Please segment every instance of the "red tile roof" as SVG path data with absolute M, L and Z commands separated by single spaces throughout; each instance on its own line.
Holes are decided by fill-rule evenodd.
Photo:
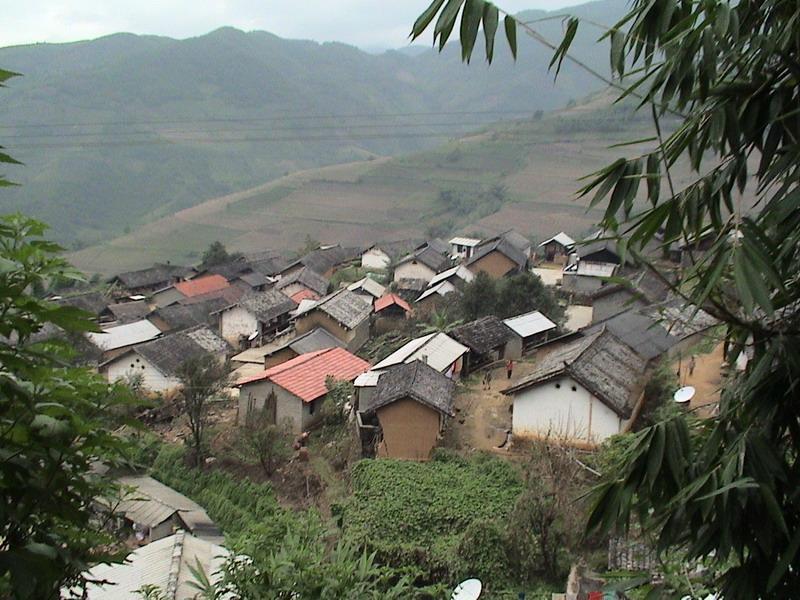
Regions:
M 298 304 L 305 299 L 317 300 L 319 297 L 316 293 L 309 289 L 302 289 L 289 297 Z
M 327 393 L 327 389 L 325 384 L 327 377 L 331 376 L 338 380 L 345 380 L 352 381 L 359 375 L 369 370 L 370 364 L 342 348 L 325 348 L 318 351 L 303 354 L 292 359 L 239 382 L 236 386 L 242 386 L 251 383 L 268 379 L 306 402 L 311 402 Z
M 393 293 L 389 293 L 376 300 L 374 307 L 374 312 L 379 312 L 392 305 L 397 305 L 404 309 L 407 312 L 411 312 L 411 307 L 405 300 Z
M 216 291 L 222 290 L 230 286 L 230 283 L 221 275 L 214 274 L 200 277 L 187 281 L 176 283 L 174 287 L 187 297 L 192 297 Z

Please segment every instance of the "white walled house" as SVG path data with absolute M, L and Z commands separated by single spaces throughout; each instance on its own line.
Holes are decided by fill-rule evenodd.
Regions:
M 289 327 L 289 313 L 297 307 L 296 303 L 290 298 L 278 290 L 268 290 L 261 292 L 255 292 L 244 295 L 237 303 L 218 311 L 220 322 L 220 333 L 227 342 L 236 347 L 243 346 L 243 340 L 248 341 L 255 345 L 261 344 L 265 338 L 270 337 L 280 330 Z
M 361 265 L 363 269 L 382 270 L 389 269 L 394 262 L 416 249 L 421 245 L 421 240 L 407 239 L 398 241 L 375 244 L 362 253 L 361 258 Z
M 441 252 L 435 247 L 431 245 L 425 245 L 402 259 L 398 263 L 394 271 L 394 281 L 400 283 L 404 280 L 414 280 L 423 281 L 427 284 L 439 273 L 451 267 L 452 263 L 449 257 Z
M 543 351 L 533 372 L 503 392 L 513 398 L 512 431 L 515 437 L 550 439 L 555 441 L 585 447 L 594 447 L 613 435 L 626 431 L 632 424 L 641 408 L 646 363 L 631 349 L 604 329 L 592 335 L 554 346 Z
M 210 354 L 215 356 L 221 361 L 225 359 L 229 347 L 223 340 L 207 327 L 202 326 L 168 335 L 134 347 L 99 366 L 100 372 L 105 375 L 107 380 L 112 383 L 119 380 L 130 381 L 139 377 L 143 388 L 152 392 L 165 393 L 176 389 L 182 384 L 179 375 L 180 367 L 188 360 Z

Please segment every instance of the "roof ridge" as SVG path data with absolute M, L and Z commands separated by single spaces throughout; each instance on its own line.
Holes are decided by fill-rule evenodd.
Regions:
M 169 573 L 165 591 L 166 598 L 173 600 L 177 598 L 178 584 L 181 566 L 185 533 L 183 530 L 178 530 L 174 535 L 174 540 Z

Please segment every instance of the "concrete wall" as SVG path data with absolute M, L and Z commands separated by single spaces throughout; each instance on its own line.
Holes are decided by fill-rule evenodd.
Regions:
M 514 359 L 521 358 L 523 354 L 523 341 L 521 337 L 513 333 L 506 343 L 503 355 L 503 359 Z
M 119 357 L 105 366 L 104 370 L 108 381 L 112 383 L 119 380 L 127 380 L 134 374 L 142 376 L 142 384 L 148 391 L 163 393 L 177 388 L 181 383 L 178 378 L 163 375 L 157 368 L 144 358 L 133 352 L 129 352 Z
M 384 457 L 417 460 L 427 460 L 437 443 L 442 423 L 440 413 L 407 397 L 375 411 L 383 433 L 383 439 L 378 447 L 378 457 Z
M 421 263 L 416 261 L 409 261 L 396 267 L 394 273 L 394 281 L 399 281 L 402 279 L 418 279 L 430 282 L 436 274 L 432 269 Z
M 362 254 L 361 261 L 361 266 L 364 268 L 383 270 L 388 268 L 391 262 L 391 258 L 378 248 L 373 248 Z
M 221 323 L 220 328 L 222 337 L 232 345 L 237 348 L 241 336 L 248 338 L 253 334 L 258 332 L 258 322 L 255 316 L 250 313 L 239 306 L 235 306 L 221 313 Z
M 332 335 L 344 343 L 345 343 L 347 351 L 354 352 L 360 348 L 369 338 L 369 319 L 365 319 L 355 330 L 348 330 L 320 310 L 313 310 L 297 319 L 295 325 L 296 331 L 298 336 L 312 330 L 317 327 L 322 327 Z
M 517 265 L 510 259 L 501 253 L 495 250 L 486 255 L 475 262 L 469 265 L 469 269 L 476 274 L 482 271 L 486 273 L 493 279 L 499 279 L 511 272 L 517 270 Z
M 264 369 L 267 369 L 280 364 L 298 356 L 298 355 L 295 351 L 288 347 L 265 357 Z
M 568 376 L 551 380 L 521 391 L 514 395 L 512 423 L 513 435 L 523 437 L 549 437 L 562 441 L 596 444 L 623 430 L 625 423 L 617 414 L 595 397 L 589 391 Z
M 304 425 L 304 409 L 302 400 L 281 387 L 269 381 L 261 381 L 241 386 L 239 397 L 238 424 L 245 425 L 250 410 L 263 410 L 267 397 L 274 391 L 276 398 L 276 424 L 281 424 L 288 420 L 292 425 L 293 434 L 302 432 Z

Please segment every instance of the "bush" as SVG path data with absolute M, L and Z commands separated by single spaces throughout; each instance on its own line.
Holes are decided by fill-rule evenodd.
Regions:
M 512 576 L 509 569 L 509 562 L 506 549 L 507 545 L 506 533 L 503 527 L 495 520 L 477 520 L 470 524 L 465 530 L 456 549 L 456 567 L 457 579 L 461 580 L 473 577 L 480 579 L 487 587 L 496 589 L 500 585 L 506 583 Z

